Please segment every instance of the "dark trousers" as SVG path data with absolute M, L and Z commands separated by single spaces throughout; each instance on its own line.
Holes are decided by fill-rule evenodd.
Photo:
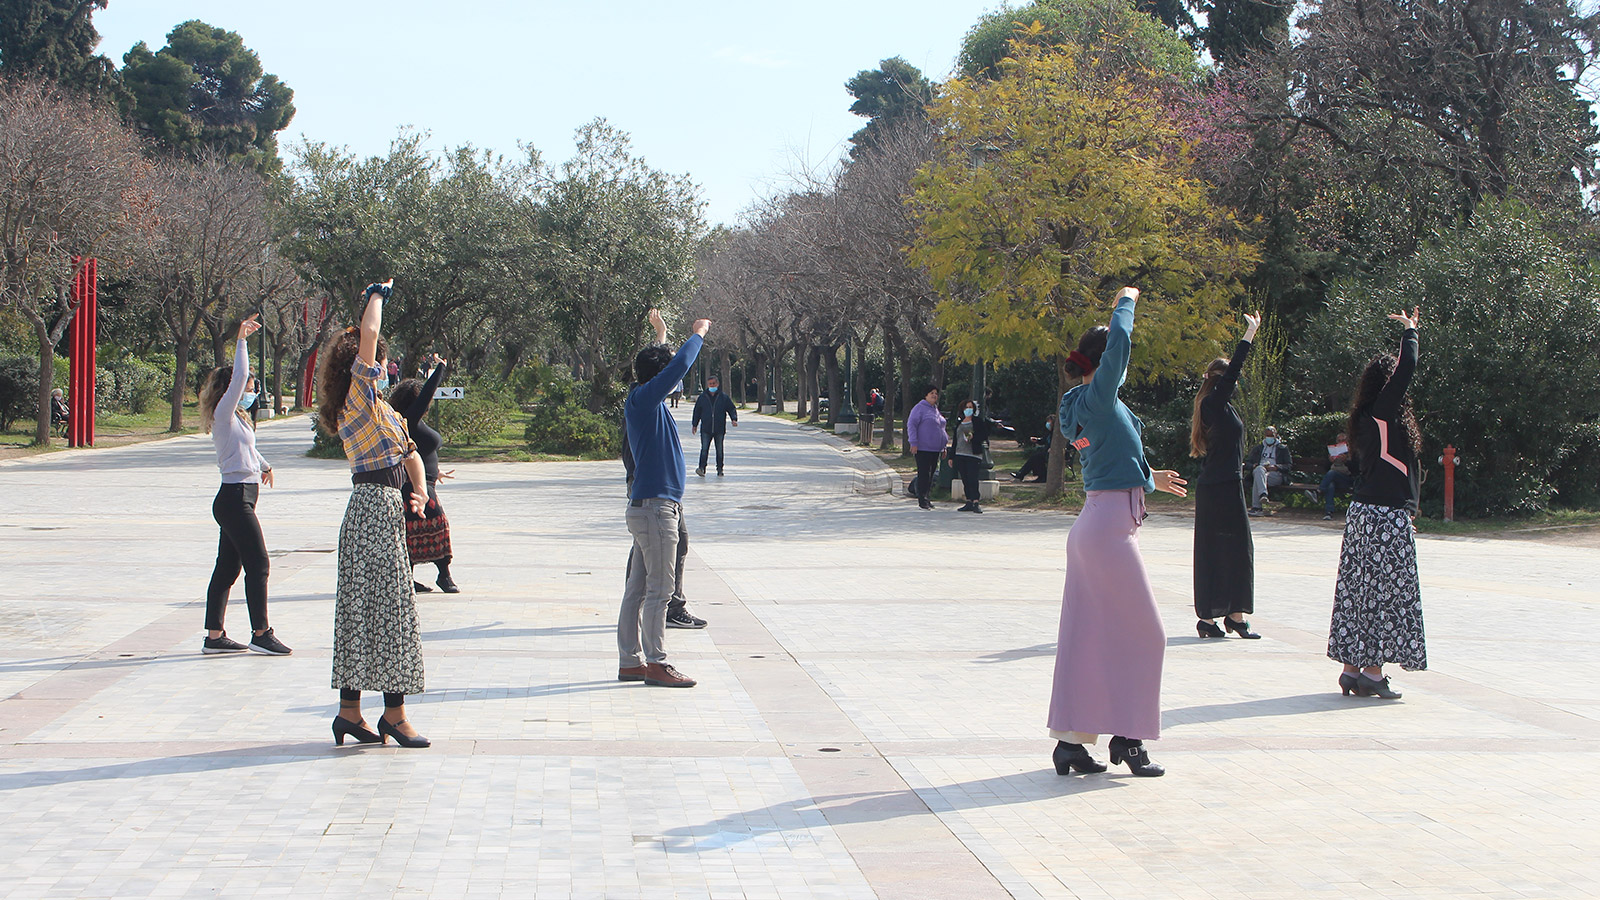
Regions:
M 1038 448 L 1031 453 L 1017 474 L 1018 480 L 1025 479 L 1030 474 L 1042 480 L 1047 477 L 1049 453 L 1048 448 Z
M 1325 510 L 1330 516 L 1336 511 L 1335 502 L 1336 496 L 1350 491 L 1353 485 L 1353 478 L 1349 475 L 1330 470 L 1324 476 L 1320 485 L 1320 492 L 1325 503 Z
M 923 451 L 919 450 L 916 454 L 918 473 L 918 498 L 925 500 L 929 498 L 932 485 L 942 451 Z
M 678 539 L 675 564 L 674 589 L 667 607 L 668 615 L 685 610 L 687 602 L 684 590 L 684 563 L 688 551 L 689 539 L 685 518 L 680 507 L 678 522 Z M 629 560 L 625 568 L 625 578 L 631 574 L 633 555 L 630 550 Z
M 701 430 L 701 447 L 698 468 L 703 471 L 707 466 L 709 450 L 714 441 L 716 452 L 716 469 L 720 474 L 724 468 L 724 446 L 725 432 L 713 435 L 707 430 Z
M 980 474 L 982 470 L 982 460 L 976 457 L 961 455 L 952 455 L 951 459 L 954 467 L 961 479 L 963 485 L 966 502 L 974 504 L 979 500 L 979 490 Z
M 253 631 L 267 629 L 267 590 L 269 570 L 269 558 L 263 534 L 255 513 L 259 484 L 221 484 L 213 504 L 213 515 L 221 530 L 215 568 L 208 588 L 205 627 L 209 630 L 222 630 L 228 595 L 242 568 L 244 572 L 247 606 Z

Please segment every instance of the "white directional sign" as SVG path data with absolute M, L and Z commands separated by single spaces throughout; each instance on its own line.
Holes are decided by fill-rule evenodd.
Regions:
M 464 395 L 464 387 L 441 387 L 435 390 L 434 399 L 461 399 Z

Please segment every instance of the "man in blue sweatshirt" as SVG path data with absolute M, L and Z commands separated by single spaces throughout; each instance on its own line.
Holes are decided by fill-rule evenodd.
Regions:
M 697 683 L 666 663 L 665 643 L 666 609 L 674 589 L 674 575 L 685 474 L 685 463 L 676 422 L 665 402 L 673 387 L 688 373 L 698 355 L 711 321 L 701 318 L 693 323 L 692 333 L 675 355 L 665 345 L 652 345 L 638 352 L 633 363 L 635 384 L 624 403 L 625 426 L 635 465 L 626 522 L 634 543 L 618 622 L 619 680 L 668 687 L 692 687 Z M 660 332 L 658 311 L 651 310 L 651 322 Z

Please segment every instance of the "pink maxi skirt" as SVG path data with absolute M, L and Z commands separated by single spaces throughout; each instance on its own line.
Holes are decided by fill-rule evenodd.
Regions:
M 1088 735 L 1111 734 L 1133 739 L 1158 739 L 1160 730 L 1160 687 L 1165 647 L 1165 634 L 1139 549 L 1137 534 L 1146 513 L 1143 488 L 1088 492 L 1084 508 L 1069 531 L 1065 583 L 1048 726 L 1053 737 L 1071 741 L 1069 734 Z

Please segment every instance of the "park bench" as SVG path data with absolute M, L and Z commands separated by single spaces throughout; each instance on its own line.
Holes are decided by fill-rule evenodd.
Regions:
M 1320 503 L 1322 499 L 1320 487 L 1321 480 L 1328 470 L 1330 463 L 1325 457 L 1308 457 L 1294 456 L 1292 460 L 1292 467 L 1283 484 L 1268 486 L 1268 498 L 1281 500 L 1285 494 L 1300 494 L 1314 503 Z M 1248 492 L 1253 475 L 1247 463 L 1243 470 L 1243 479 Z

